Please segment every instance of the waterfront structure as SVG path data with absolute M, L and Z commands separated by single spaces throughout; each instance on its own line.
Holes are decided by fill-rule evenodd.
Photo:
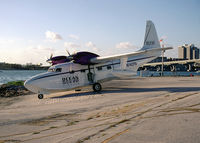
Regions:
M 162 73 L 162 71 L 168 71 L 174 72 L 183 71 L 190 71 L 188 72 L 194 71 L 192 72 L 200 71 L 200 66 L 199 49 L 193 44 L 184 44 L 183 46 L 179 46 L 178 49 L 178 58 L 171 58 L 163 57 L 163 63 L 162 61 L 162 57 L 159 57 L 146 64 L 142 65 L 138 70 L 139 71 L 156 71 Z M 161 73 L 160 77 L 162 75 Z M 163 67 L 163 70 L 162 69 Z
M 164 71 L 173 71 L 171 72 L 180 71 L 200 71 L 200 59 L 194 59 L 190 60 L 176 59 L 178 58 L 171 59 L 173 58 L 166 59 L 166 57 L 164 57 L 165 60 L 163 64 L 164 68 L 163 67 Z M 160 57 L 159 57 L 152 62 L 150 62 L 141 66 L 138 70 L 139 71 L 160 71 L 161 73 L 162 61 L 160 59 L 162 58 Z
M 178 47 L 178 57 L 179 59 L 190 60 L 195 59 L 199 59 L 199 49 L 198 48 L 193 45 L 195 44 L 185 44 L 183 45 Z

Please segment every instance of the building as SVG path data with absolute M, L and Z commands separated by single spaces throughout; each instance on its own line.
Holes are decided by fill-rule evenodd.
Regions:
M 199 50 L 200 49 L 196 48 L 194 49 L 193 50 L 193 59 L 199 59 L 200 54 L 199 56 Z
M 180 46 L 179 48 L 178 46 L 178 58 L 181 59 L 187 59 L 187 54 L 186 56 L 187 51 L 186 53 L 186 48 L 184 46 Z
M 178 57 L 179 59 L 190 60 L 195 59 L 199 59 L 199 49 L 198 48 L 193 45 L 195 44 L 184 44 L 183 46 L 179 46 L 178 49 Z
M 188 71 L 193 72 L 200 71 L 200 52 L 198 48 L 193 45 L 195 44 L 186 44 L 182 46 L 179 46 L 178 49 L 178 58 L 171 58 L 163 57 L 163 63 L 162 61 L 162 57 L 158 57 L 150 62 L 143 65 L 137 70 L 139 71 L 143 71 L 147 73 L 149 70 L 151 74 L 147 76 L 153 76 L 152 71 L 155 72 L 159 72 L 161 77 L 162 68 L 164 72 L 165 71 L 169 71 L 174 73 L 176 72 L 183 71 L 187 72 Z

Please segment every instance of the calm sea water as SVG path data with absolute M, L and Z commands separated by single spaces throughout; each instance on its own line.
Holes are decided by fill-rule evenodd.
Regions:
M 33 76 L 40 73 L 47 72 L 44 70 L 0 70 L 0 85 L 11 81 L 25 80 L 31 77 L 32 76 Z

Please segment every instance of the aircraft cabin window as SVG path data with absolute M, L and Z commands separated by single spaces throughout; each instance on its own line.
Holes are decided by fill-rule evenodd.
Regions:
M 102 67 L 97 67 L 98 72 L 99 71 L 102 70 Z
M 107 65 L 107 69 L 110 70 L 111 68 L 110 64 L 108 67 Z
M 62 68 L 58 68 L 57 67 L 56 72 L 61 72 L 62 70 Z

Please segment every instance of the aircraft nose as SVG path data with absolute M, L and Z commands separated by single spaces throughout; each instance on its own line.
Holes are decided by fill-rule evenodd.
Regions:
M 30 80 L 26 80 L 24 83 L 25 88 L 27 88 L 29 90 L 31 88 L 31 84 Z
M 24 84 L 25 88 L 26 88 L 30 91 L 35 92 L 33 93 L 37 93 L 37 89 L 33 84 L 33 83 L 32 79 L 29 79 L 25 81 Z

